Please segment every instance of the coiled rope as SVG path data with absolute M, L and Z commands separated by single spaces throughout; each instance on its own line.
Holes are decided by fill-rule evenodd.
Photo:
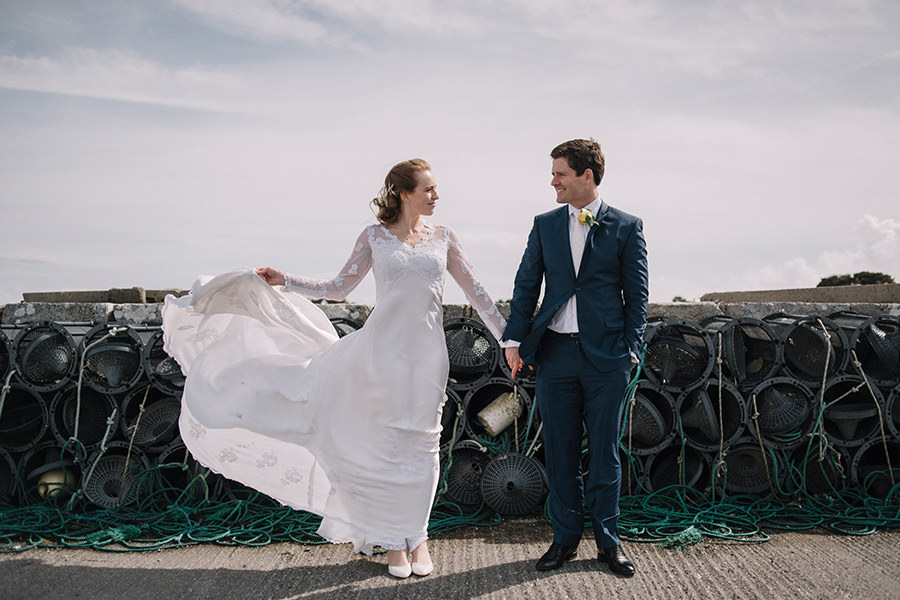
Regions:
M 321 517 L 288 508 L 252 490 L 240 489 L 224 494 L 214 488 L 223 482 L 207 472 L 193 474 L 187 450 L 182 459 L 151 466 L 136 475 L 134 505 L 101 509 L 85 500 L 82 488 L 72 490 L 66 503 L 49 496 L 34 501 L 33 490 L 26 490 L 21 471 L 17 475 L 21 499 L 18 506 L 0 503 L 0 552 L 19 552 L 38 547 L 68 547 L 120 552 L 156 550 L 202 544 L 257 546 L 278 542 L 317 544 L 326 543 L 316 533 Z M 824 529 L 849 535 L 867 535 L 883 528 L 900 528 L 900 485 L 894 480 L 891 466 L 891 487 L 883 498 L 870 497 L 857 488 L 834 486 L 830 480 L 827 494 L 807 494 L 805 465 L 776 460 L 782 450 L 763 446 L 775 472 L 767 473 L 772 497 L 717 494 L 715 482 L 707 492 L 684 485 L 684 435 L 681 431 L 678 484 L 650 492 L 632 480 L 628 464 L 627 494 L 620 499 L 619 534 L 623 539 L 677 548 L 708 540 L 759 543 L 769 540 L 769 531 Z M 484 504 L 471 512 L 446 499 L 447 475 L 453 459 L 453 445 L 463 410 L 458 404 L 450 448 L 444 464 L 428 527 L 431 535 L 471 525 L 497 526 L 503 518 Z M 825 437 L 822 414 L 827 407 L 821 397 L 814 431 L 809 435 L 806 456 L 840 469 L 838 454 Z M 630 425 L 621 429 L 619 443 L 626 460 L 636 461 L 631 451 L 631 412 L 644 363 L 644 351 L 623 399 L 624 420 Z M 719 387 L 720 436 L 713 481 L 727 479 L 727 458 L 722 435 L 722 366 L 719 352 Z M 536 402 L 532 402 L 524 445 L 526 456 L 531 456 L 539 449 L 540 424 L 531 436 Z M 518 442 L 518 435 L 509 435 L 487 451 L 506 451 Z M 104 455 L 115 420 L 111 416 L 97 459 Z M 173 485 L 168 476 L 191 475 L 186 484 Z M 0 415 L 9 386 L 10 373 L 0 394 Z M 854 353 L 854 366 L 868 387 L 868 379 Z M 881 434 L 886 456 L 887 440 L 882 426 Z M 777 473 L 781 463 L 788 465 L 784 474 Z M 132 432 L 129 454 L 134 440 L 137 425 Z

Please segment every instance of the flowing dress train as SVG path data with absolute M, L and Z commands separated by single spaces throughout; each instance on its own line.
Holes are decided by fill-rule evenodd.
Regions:
M 438 449 L 449 364 L 443 330 L 442 296 L 445 271 L 450 273 L 494 336 L 499 339 L 506 322 L 477 279 L 450 227 L 429 224 L 424 240 L 412 247 L 400 241 L 381 225 L 370 225 L 360 235 L 349 260 L 334 280 L 314 280 L 288 275 L 284 288 L 271 287 L 250 269 L 197 280 L 186 297 L 167 296 L 163 310 L 164 349 L 178 361 L 187 377 L 179 423 L 185 445 L 199 462 L 214 471 L 263 492 L 283 504 L 323 516 L 319 534 L 333 542 L 352 542 L 355 551 L 370 554 L 375 545 L 394 550 L 413 549 L 427 539 L 427 524 L 439 474 Z M 342 300 L 371 269 L 376 281 L 376 304 L 363 327 L 339 339 L 327 316 L 306 297 Z

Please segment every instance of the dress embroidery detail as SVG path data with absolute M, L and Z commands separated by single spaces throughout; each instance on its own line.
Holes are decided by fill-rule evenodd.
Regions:
M 271 452 L 267 452 L 260 457 L 256 462 L 257 468 L 263 468 L 275 466 L 278 462 L 278 458 Z

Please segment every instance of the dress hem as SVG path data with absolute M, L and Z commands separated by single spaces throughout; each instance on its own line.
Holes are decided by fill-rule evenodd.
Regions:
M 397 545 L 389 544 L 372 543 L 358 550 L 354 548 L 354 552 L 371 556 L 375 553 L 374 550 L 376 547 L 388 551 L 401 551 L 406 550 L 411 552 L 429 540 L 429 536 L 425 536 L 422 538 L 417 538 L 415 544 L 411 544 L 407 543 L 401 546 Z M 356 542 L 350 539 L 327 538 L 329 537 L 319 535 L 329 543 L 334 544 L 355 544 Z

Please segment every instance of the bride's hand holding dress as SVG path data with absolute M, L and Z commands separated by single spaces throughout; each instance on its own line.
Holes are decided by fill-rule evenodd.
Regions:
M 281 286 L 285 285 L 285 274 L 280 270 L 269 267 L 263 267 L 255 270 L 256 274 L 263 278 L 270 286 Z

